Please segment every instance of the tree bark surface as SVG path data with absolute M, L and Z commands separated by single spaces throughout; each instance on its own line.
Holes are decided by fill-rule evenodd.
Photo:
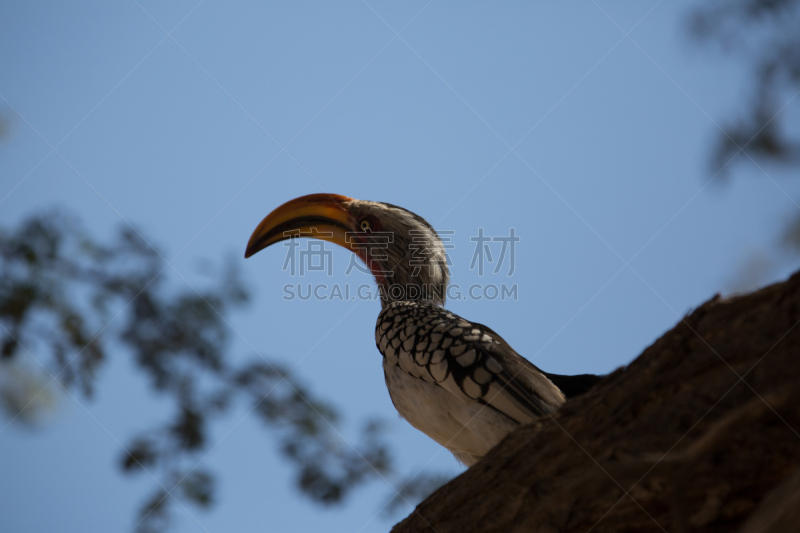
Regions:
M 393 528 L 393 533 L 544 532 L 714 532 L 771 533 L 800 531 L 800 272 L 789 279 L 744 296 L 711 299 L 682 320 L 627 366 L 611 373 L 590 392 L 567 402 L 557 414 L 521 428 L 507 437 L 480 462 L 428 497 L 412 514 Z

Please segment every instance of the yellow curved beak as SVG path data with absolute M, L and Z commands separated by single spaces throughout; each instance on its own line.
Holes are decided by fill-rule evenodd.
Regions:
M 273 244 L 294 237 L 304 237 L 322 239 L 339 245 L 351 250 L 349 235 L 356 231 L 356 221 L 347 207 L 347 203 L 352 201 L 352 198 L 340 195 L 323 193 L 308 195 L 294 199 L 281 205 L 266 216 L 257 227 L 251 236 L 246 249 L 245 259 Z

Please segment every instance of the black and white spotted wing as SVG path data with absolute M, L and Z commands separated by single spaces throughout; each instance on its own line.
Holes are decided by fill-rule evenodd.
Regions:
M 376 344 L 389 365 L 396 365 L 407 374 L 440 386 L 455 395 L 461 395 L 486 405 L 520 423 L 528 423 L 543 415 L 553 412 L 565 401 L 560 390 L 531 364 L 510 348 L 502 339 L 497 340 L 490 330 L 478 324 L 474 324 L 432 303 L 399 301 L 390 303 L 381 312 L 376 327 Z

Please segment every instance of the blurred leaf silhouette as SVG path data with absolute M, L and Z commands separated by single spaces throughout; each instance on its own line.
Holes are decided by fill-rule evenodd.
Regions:
M 701 42 L 715 41 L 726 52 L 743 56 L 752 73 L 750 77 L 750 101 L 724 127 L 726 133 L 720 133 L 713 159 L 714 171 L 724 170 L 742 150 L 754 158 L 769 162 L 800 165 L 800 139 L 794 138 L 786 125 L 787 115 L 781 112 L 800 89 L 800 0 L 713 0 L 693 12 L 690 21 L 691 34 Z
M 713 175 L 725 178 L 736 164 L 751 159 L 766 177 L 765 165 L 779 165 L 784 168 L 800 167 L 800 140 L 796 111 L 788 106 L 800 93 L 800 0 L 713 0 L 692 11 L 688 22 L 691 34 L 699 43 L 715 43 L 725 52 L 743 59 L 752 74 L 747 78 L 749 98 L 723 125 L 711 158 Z M 760 249 L 744 260 L 730 285 L 732 291 L 744 291 L 754 289 L 776 274 L 781 264 L 795 264 L 800 250 L 800 209 L 792 212 L 781 237 L 776 240 L 776 252 L 767 253 Z
M 75 219 L 57 211 L 26 219 L 15 231 L 0 230 L 0 385 L 5 409 L 12 419 L 25 420 L 26 411 L 35 407 L 48 382 L 24 380 L 16 369 L 21 359 L 34 361 L 69 394 L 91 398 L 99 369 L 109 357 L 129 352 L 155 392 L 170 399 L 175 406 L 172 420 L 131 440 L 120 458 L 120 467 L 129 474 L 147 473 L 157 480 L 158 487 L 141 508 L 137 529 L 141 531 L 162 531 L 170 525 L 170 504 L 182 499 L 204 508 L 214 503 L 214 477 L 202 465 L 202 458 L 215 443 L 209 441 L 209 422 L 230 413 L 237 401 L 249 404 L 279 442 L 281 452 L 295 468 L 298 490 L 316 502 L 331 505 L 342 501 L 351 490 L 378 477 L 389 478 L 393 473 L 391 455 L 378 422 L 366 422 L 359 442 L 352 446 L 342 441 L 334 428 L 339 416 L 331 404 L 316 397 L 279 364 L 268 360 L 254 360 L 237 367 L 229 364 L 227 313 L 246 303 L 249 297 L 232 262 L 202 292 L 173 290 L 163 274 L 167 267 L 161 255 L 134 230 L 123 227 L 111 244 L 100 244 L 85 233 Z M 402 496 L 408 501 L 420 496 L 408 489 Z
M 56 398 L 48 386 L 50 380 L 20 363 L 4 361 L 1 365 L 0 376 L 0 406 L 5 411 L 9 418 L 13 418 L 30 425 L 40 421 L 47 413 L 53 412 L 56 404 Z

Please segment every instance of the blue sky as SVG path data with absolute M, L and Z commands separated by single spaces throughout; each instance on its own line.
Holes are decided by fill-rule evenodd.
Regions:
M 538 366 L 555 373 L 608 372 L 629 362 L 691 309 L 731 285 L 740 264 L 755 253 L 774 248 L 781 226 L 798 208 L 800 187 L 780 169 L 738 163 L 726 187 L 710 181 L 708 157 L 719 126 L 747 96 L 744 66 L 688 41 L 684 19 L 695 1 L 587 2 L 481 4 L 448 2 L 310 2 L 286 4 L 123 0 L 103 2 L 5 2 L 0 8 L 0 107 L 11 127 L 0 147 L 0 224 L 11 226 L 35 211 L 58 205 L 78 214 L 96 238 L 110 238 L 118 225 L 132 223 L 167 254 L 174 287 L 203 283 L 202 261 L 236 258 L 256 301 L 233 317 L 234 358 L 270 357 L 295 367 L 298 377 L 344 412 L 343 438 L 352 439 L 365 416 L 386 418 L 402 471 L 461 472 L 453 458 L 397 417 L 386 392 L 373 334 L 378 302 L 282 300 L 284 284 L 299 282 L 281 268 L 286 250 L 277 245 L 244 262 L 241 256 L 252 229 L 271 209 L 293 197 L 323 191 L 401 205 L 427 218 L 438 230 L 452 230 L 453 283 L 516 283 L 518 300 L 451 301 L 447 306 L 465 317 L 491 326 Z M 103 369 L 93 401 L 60 395 L 56 413 L 36 430 L 13 424 L 0 434 L 0 528 L 4 531 L 129 531 L 140 500 L 156 486 L 152 479 L 123 477 L 116 468 L 121 442 L 169 417 L 169 405 L 150 395 L 143 378 L 122 352 Z M 379 481 L 355 494 L 343 508 L 320 509 L 298 495 L 272 438 L 243 410 L 213 428 L 215 447 L 203 462 L 219 476 L 218 503 L 210 510 L 176 509 L 174 531 L 386 531 L 395 519 L 376 515 L 392 490 Z M 473 237 L 481 226 L 487 235 L 518 234 L 514 276 L 469 270 Z M 312 272 L 302 282 L 357 285 L 371 280 L 358 272 L 345 277 L 348 252 L 333 249 L 333 277 Z M 772 275 L 778 279 L 792 270 L 786 263 Z M 794 100 L 783 112 L 797 114 L 800 102 Z

